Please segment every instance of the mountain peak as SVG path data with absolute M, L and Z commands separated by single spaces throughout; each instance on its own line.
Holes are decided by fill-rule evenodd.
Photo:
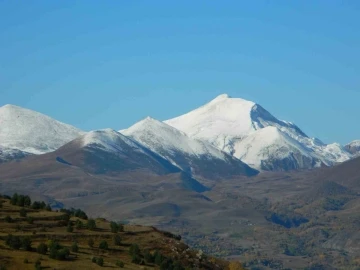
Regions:
M 225 93 L 223 94 L 221 94 L 216 97 L 213 101 L 227 99 L 231 98 L 231 96 Z

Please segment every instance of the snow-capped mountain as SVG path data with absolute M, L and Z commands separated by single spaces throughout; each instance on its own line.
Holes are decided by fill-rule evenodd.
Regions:
M 84 133 L 82 131 L 72 126 L 60 122 L 40 113 L 27 109 L 12 105 L 6 105 L 0 108 L 0 149 L 4 149 L 3 152 L 9 153 L 9 157 L 14 153 L 18 155 L 41 154 L 53 151 Z
M 209 142 L 218 148 L 248 163 L 258 169 L 270 170 L 274 169 L 279 170 L 297 169 L 317 167 L 323 164 L 329 166 L 350 159 L 352 155 L 339 144 L 333 144 L 327 145 L 315 138 L 310 138 L 298 127 L 294 124 L 290 122 L 279 120 L 272 115 L 261 106 L 253 102 L 238 98 L 232 98 L 226 94 L 223 94 L 201 107 L 181 116 L 166 121 L 164 122 L 184 132 L 193 138 L 204 140 Z
M 353 141 L 345 146 L 345 149 L 348 150 L 348 151 L 356 156 L 359 156 L 360 154 L 360 140 L 357 140 Z
M 123 134 L 135 140 L 147 148 L 166 159 L 179 168 L 194 175 L 209 178 L 229 177 L 237 175 L 255 175 L 257 172 L 239 160 L 215 147 L 207 142 L 191 138 L 184 133 L 164 123 L 152 118 L 148 117 L 125 130 L 119 131 Z

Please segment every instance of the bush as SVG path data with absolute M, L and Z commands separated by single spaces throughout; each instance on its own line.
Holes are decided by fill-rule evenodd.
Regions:
M 33 224 L 34 222 L 34 218 L 32 217 L 27 217 L 27 221 L 29 224 Z
M 90 230 L 95 230 L 96 228 L 96 223 L 94 219 L 89 219 L 87 223 L 87 228 Z
M 99 249 L 106 250 L 108 249 L 108 245 L 107 241 L 103 240 L 102 240 L 99 245 Z
M 77 253 L 79 250 L 78 244 L 75 242 L 74 242 L 71 247 L 71 251 Z
M 121 239 L 120 235 L 116 234 L 118 235 L 115 235 L 113 239 L 114 241 L 114 245 L 119 246 L 121 245 Z
M 79 230 L 83 228 L 83 222 L 80 220 L 76 220 L 76 221 L 75 225 L 77 230 Z
M 32 242 L 30 238 L 31 237 L 23 237 L 21 240 L 21 248 L 27 251 L 31 251 L 32 249 L 31 244 L 32 246 Z
M 52 211 L 52 209 L 50 205 L 51 204 L 47 204 L 45 210 L 48 211 Z
M 131 262 L 136 264 L 140 264 L 142 260 L 140 256 L 138 254 L 134 254 L 133 253 Z
M 19 214 L 20 212 L 20 217 L 26 217 L 27 215 L 27 211 L 23 208 L 21 208 Z
M 88 246 L 91 248 L 93 248 L 94 244 L 93 238 L 92 240 L 91 237 L 88 241 Z
M 21 240 L 19 236 L 14 236 L 10 234 L 9 234 L 6 239 L 5 241 L 6 245 L 13 249 L 17 250 L 21 248 L 22 244 Z
M 140 255 L 140 250 L 138 245 L 137 244 L 133 244 L 130 246 L 129 253 L 131 256 L 136 255 Z
M 73 232 L 73 228 L 70 222 L 69 221 L 67 228 L 67 232 L 72 233 Z
M 93 257 L 92 260 L 93 263 L 96 263 L 97 262 L 97 258 L 95 257 Z
M 48 250 L 48 246 L 44 243 L 40 243 L 37 247 L 37 252 L 40 254 L 46 255 L 44 254 L 46 254 Z
M 116 266 L 121 267 L 119 268 L 124 268 L 125 265 L 124 262 L 123 262 L 119 260 L 117 261 L 116 262 Z
M 112 233 L 118 233 L 119 231 L 123 231 L 123 225 L 121 224 L 119 224 L 115 222 L 111 222 L 110 224 L 110 228 Z
M 154 263 L 154 256 L 148 251 L 150 250 L 145 250 L 144 253 L 144 258 L 147 263 Z
M 41 270 L 41 262 L 39 258 L 35 263 L 34 266 L 35 264 L 35 270 Z
M 96 265 L 103 266 L 104 264 L 104 260 L 101 256 L 100 258 L 98 258 L 96 263 L 98 264 Z
M 159 251 L 155 251 L 154 256 L 154 262 L 155 264 L 160 266 L 164 260 L 165 258 Z
M 5 218 L 5 221 L 9 223 L 13 222 L 13 220 L 8 214 Z
M 23 262 L 26 264 L 30 263 L 29 262 L 27 258 L 25 258 Z

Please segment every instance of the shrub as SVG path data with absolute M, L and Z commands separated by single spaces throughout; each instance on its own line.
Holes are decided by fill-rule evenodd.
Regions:
M 20 217 L 26 217 L 27 215 L 27 211 L 23 208 L 21 208 L 19 214 L 20 212 Z
M 5 218 L 5 221 L 9 223 L 13 222 L 13 220 L 8 214 Z
M 160 266 L 164 260 L 165 259 L 163 255 L 158 251 L 155 251 L 154 256 L 154 260 L 155 264 Z
M 97 258 L 95 257 L 93 257 L 92 260 L 93 263 L 96 263 L 97 262 Z
M 40 243 L 37 247 L 37 252 L 40 254 L 46 255 L 44 254 L 46 254 L 48 250 L 48 246 L 44 243 Z
M 110 224 L 110 228 L 112 233 L 118 233 L 119 231 L 123 231 L 123 225 L 121 224 L 119 224 L 115 222 L 111 222 Z
M 35 263 L 34 266 L 35 264 L 35 270 L 41 270 L 41 262 L 39 258 Z
M 26 264 L 30 263 L 29 262 L 27 258 L 25 258 L 23 262 Z
M 19 236 L 14 236 L 10 234 L 9 234 L 6 239 L 5 241 L 6 245 L 7 245 L 11 248 L 17 250 L 21 248 L 22 244 L 21 239 L 20 240 Z
M 73 232 L 73 228 L 70 222 L 69 221 L 67 228 L 67 232 L 72 233 Z
M 74 242 L 71 247 L 71 251 L 77 253 L 79 250 L 78 244 L 75 242 Z
M 138 254 L 134 254 L 133 253 L 131 262 L 136 264 L 140 264 L 142 260 L 140 256 Z
M 50 205 L 51 204 L 47 204 L 45 210 L 48 211 L 52 211 L 52 209 Z
M 0 208 L 4 207 L 3 206 L 3 203 L 1 199 L 0 201 Z
M 121 267 L 119 268 L 124 268 L 125 265 L 124 262 L 123 262 L 119 260 L 117 261 L 116 262 L 116 266 Z
M 34 218 L 32 217 L 27 217 L 27 221 L 29 224 L 33 224 L 34 222 Z
M 88 246 L 91 248 L 93 248 L 94 244 L 93 238 L 92 240 L 91 237 L 88 241 Z
M 107 241 L 103 240 L 102 240 L 99 245 L 99 249 L 106 250 L 108 249 L 108 245 Z
M 148 251 L 150 250 L 145 250 L 144 253 L 144 258 L 147 263 L 153 263 L 154 261 L 154 256 Z
M 140 250 L 138 245 L 137 244 L 133 244 L 130 246 L 129 253 L 129 254 L 133 256 L 134 255 L 140 255 Z
M 89 219 L 87 223 L 87 228 L 90 230 L 95 230 L 96 228 L 96 223 L 94 219 Z
M 32 246 L 32 242 L 30 238 L 31 237 L 23 237 L 21 240 L 21 248 L 27 251 L 31 251 L 32 249 L 31 244 Z
M 83 222 L 80 220 L 76 220 L 76 221 L 75 225 L 77 230 L 79 230 L 83 228 Z
M 103 266 L 104 264 L 104 260 L 101 256 L 100 258 L 98 258 L 96 263 L 98 264 L 96 265 Z
M 118 235 L 115 235 L 113 239 L 114 241 L 114 245 L 119 246 L 121 245 L 121 239 L 120 235 L 116 234 Z

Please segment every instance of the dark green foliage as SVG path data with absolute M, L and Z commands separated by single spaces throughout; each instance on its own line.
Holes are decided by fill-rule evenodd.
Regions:
M 112 221 L 110 224 L 111 232 L 114 233 L 118 233 L 119 231 L 123 231 L 123 225 Z
M 93 238 L 92 240 L 91 237 L 88 241 L 88 246 L 91 248 L 93 248 L 94 244 Z
M 98 264 L 96 265 L 103 266 L 104 264 L 104 259 L 101 257 L 99 257 L 96 262 Z
M 154 256 L 148 251 L 150 250 L 145 250 L 144 253 L 144 258 L 147 263 L 154 263 Z
M 21 240 L 21 247 L 22 249 L 27 251 L 31 251 L 32 249 L 31 244 L 32 246 L 32 242 L 30 237 L 23 237 Z
M 88 218 L 85 212 L 80 209 L 76 209 L 73 208 L 69 209 L 60 209 L 60 212 L 62 212 L 74 217 L 77 217 L 83 219 L 88 219 Z
M 96 223 L 94 219 L 89 219 L 87 223 L 87 228 L 90 230 L 95 230 L 96 228 Z
M 102 240 L 99 245 L 99 249 L 106 250 L 108 249 L 108 245 L 107 241 L 103 240 Z
M 71 251 L 77 253 L 79 252 L 79 248 L 77 243 L 75 242 L 74 242 L 71 247 Z
M 185 270 L 185 268 L 181 265 L 182 264 L 178 261 L 174 263 L 173 266 L 173 270 Z
M 51 241 L 50 245 L 49 246 L 49 257 L 53 259 L 61 260 L 65 260 L 69 258 L 70 252 L 68 248 L 66 248 L 62 247 L 57 241 Z
M 46 205 L 44 201 L 34 201 L 32 204 L 32 209 L 37 209 L 37 210 L 41 209 L 45 209 L 46 207 Z
M 31 200 L 29 196 L 25 196 L 24 199 L 24 206 L 29 207 L 31 206 Z
M 73 228 L 71 223 L 69 221 L 67 228 L 67 232 L 73 233 L 71 232 L 73 232 Z
M 19 214 L 20 212 L 20 217 L 26 217 L 27 215 L 27 211 L 23 208 L 21 208 Z
M 121 245 L 121 239 L 120 235 L 116 234 L 118 235 L 115 235 L 113 239 L 114 241 L 114 245 L 119 246 Z
M 4 201 L 0 200 L 0 208 L 4 207 L 3 206 L 3 202 Z
M 93 257 L 92 260 L 93 263 L 96 263 L 97 262 L 97 258 L 95 257 Z
M 15 192 L 11 198 L 10 203 L 13 205 L 17 205 L 18 198 L 18 194 L 16 193 Z
M 135 254 L 134 255 L 133 253 L 131 262 L 136 264 L 140 264 L 142 260 L 140 256 L 141 255 Z
M 40 270 L 41 268 L 41 262 L 39 258 L 38 261 L 37 259 L 34 265 L 35 265 L 35 270 Z
M 155 251 L 154 256 L 154 262 L 155 264 L 160 266 L 165 259 L 165 258 L 159 251 Z
M 131 256 L 136 255 L 140 255 L 140 249 L 138 245 L 137 244 L 133 244 L 130 246 L 129 253 Z
M 27 221 L 29 224 L 33 224 L 34 222 L 34 218 L 32 217 L 27 217 Z
M 83 222 L 80 220 L 76 220 L 75 226 L 77 230 L 79 230 L 83 228 Z
M 121 267 L 119 268 L 124 268 L 125 265 L 124 262 L 123 262 L 119 260 L 117 261 L 116 262 L 116 266 Z
M 10 234 L 6 237 L 6 238 L 5 242 L 7 246 L 8 246 L 13 249 L 17 250 L 21 248 L 22 245 L 21 240 L 19 236 L 14 236 Z
M 168 270 L 173 269 L 173 263 L 171 259 L 165 259 L 160 265 L 160 270 Z
M 8 214 L 5 218 L 5 221 L 9 223 L 13 222 L 13 220 Z
M 44 209 L 47 211 L 52 211 L 52 209 L 50 205 L 51 204 L 47 204 L 46 208 Z
M 46 254 L 48 250 L 48 246 L 44 243 L 40 243 L 37 247 L 37 252 L 40 254 L 44 255 Z
M 29 262 L 27 258 L 25 258 L 23 262 L 26 264 L 30 263 Z

